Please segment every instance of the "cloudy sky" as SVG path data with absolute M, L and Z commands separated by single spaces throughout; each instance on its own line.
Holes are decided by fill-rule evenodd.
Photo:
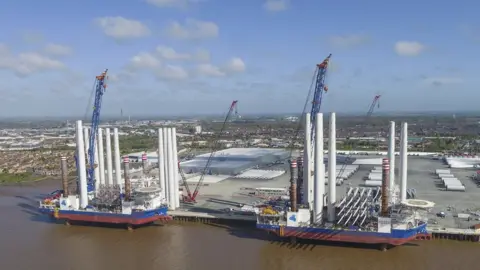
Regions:
M 104 97 L 103 115 L 119 115 L 121 110 L 130 115 L 164 115 L 206 113 L 224 113 L 232 100 L 239 99 L 239 113 L 262 113 L 301 112 L 316 65 L 332 52 L 332 62 L 327 81 L 330 90 L 324 100 L 324 111 L 349 112 L 366 112 L 375 94 L 382 94 L 380 111 L 477 110 L 480 98 L 478 69 L 480 62 L 480 5 L 475 1 L 406 0 L 402 1 L 368 0 L 344 0 L 334 1 L 312 0 L 47 0 L 8 0 L 0 3 L 0 94 L 3 99 L 0 116 L 83 116 L 86 111 L 95 76 L 109 68 L 109 87 Z

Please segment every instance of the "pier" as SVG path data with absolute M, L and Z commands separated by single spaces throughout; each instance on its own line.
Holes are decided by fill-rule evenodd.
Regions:
M 252 215 L 245 215 L 230 213 L 214 213 L 198 212 L 194 212 L 178 210 L 177 210 L 167 212 L 172 217 L 174 221 L 183 222 L 213 223 L 222 224 L 250 225 L 254 227 L 256 223 L 256 216 Z
M 429 234 L 431 234 L 433 240 L 434 239 L 448 239 L 462 241 L 466 241 L 479 242 L 480 240 L 480 230 L 469 229 L 449 228 L 432 227 L 434 226 L 427 228 Z
M 190 211 L 175 210 L 167 212 L 176 222 L 187 222 L 224 224 L 247 225 L 254 227 L 256 223 L 256 218 L 255 216 L 224 213 L 218 213 L 196 212 Z M 421 238 L 417 240 L 426 240 L 445 239 L 461 241 L 465 241 L 480 242 L 480 230 L 452 228 L 443 228 L 436 226 L 431 226 L 427 228 L 427 230 L 430 237 L 425 236 Z

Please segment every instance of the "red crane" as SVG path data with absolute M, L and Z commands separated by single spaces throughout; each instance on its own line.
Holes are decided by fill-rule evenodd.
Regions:
M 218 149 L 219 145 L 219 140 L 224 131 L 227 124 L 232 114 L 232 113 L 236 112 L 236 106 L 238 102 L 239 101 L 235 100 L 231 104 L 228 112 L 223 122 L 222 126 L 213 143 L 212 151 L 208 159 L 204 168 L 201 173 L 200 178 L 192 195 L 184 174 L 180 167 L 180 163 L 178 164 L 180 173 L 187 193 L 187 197 L 184 197 L 184 201 L 194 203 L 197 195 L 204 180 L 204 177 L 208 170 L 213 160 L 215 153 Z
M 373 100 L 370 106 L 369 111 L 368 111 L 366 116 L 369 117 L 372 115 L 375 107 L 376 105 L 379 109 L 380 105 L 379 101 L 381 97 L 381 95 L 376 95 Z
M 373 113 L 375 106 L 376 106 L 379 108 L 380 105 L 379 100 L 381 96 L 382 95 L 376 95 L 373 100 L 367 113 L 367 117 L 370 117 Z M 340 169 L 337 175 L 337 180 L 342 175 L 345 170 L 348 163 L 351 160 L 352 156 L 353 155 L 348 155 L 344 161 L 344 163 Z

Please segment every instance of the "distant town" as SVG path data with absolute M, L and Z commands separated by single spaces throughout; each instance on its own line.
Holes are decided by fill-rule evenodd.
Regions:
M 165 126 L 175 126 L 177 131 L 179 150 L 184 149 L 183 155 L 195 155 L 197 150 L 207 152 L 212 149 L 214 140 L 219 143 L 218 149 L 251 147 L 264 148 L 281 148 L 302 149 L 304 135 L 300 116 L 290 115 L 271 117 L 253 117 L 249 118 L 236 115 L 233 119 L 228 121 L 220 138 L 216 137 L 223 125 L 223 119 L 190 119 L 160 120 L 133 120 L 129 119 L 105 121 L 100 124 L 101 128 L 114 127 L 119 128 L 121 155 L 137 152 L 151 152 L 157 150 L 157 128 Z M 387 149 L 388 121 L 408 121 L 410 126 L 409 148 L 414 151 L 473 154 L 479 153 L 480 142 L 477 138 L 480 131 L 480 117 L 464 115 L 460 116 L 451 115 L 445 116 L 373 116 L 369 117 L 359 116 L 339 116 L 337 122 L 337 150 L 365 150 L 378 151 Z M 75 142 L 75 135 L 74 119 L 68 121 L 0 122 L 0 150 L 2 154 L 0 160 L 0 182 L 7 183 L 60 175 L 59 156 L 66 156 L 70 161 L 68 165 L 73 175 L 75 170 L 74 156 Z M 326 117 L 324 127 L 328 129 Z

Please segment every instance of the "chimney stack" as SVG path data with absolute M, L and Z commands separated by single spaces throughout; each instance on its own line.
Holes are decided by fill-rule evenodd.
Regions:
M 131 199 L 131 185 L 129 177 L 129 159 L 126 155 L 123 159 L 124 167 L 124 176 L 125 194 L 125 200 L 127 201 Z
M 381 195 L 381 216 L 386 217 L 388 216 L 388 205 L 389 199 L 390 169 L 389 158 L 384 158 L 382 161 L 382 183 L 381 190 L 382 194 Z
M 301 197 L 302 199 L 302 195 L 301 188 L 303 184 L 303 156 L 301 156 L 297 158 L 298 173 L 297 182 L 297 191 L 296 189 L 297 205 L 302 204 Z
M 61 167 L 62 179 L 63 195 L 64 197 L 68 197 L 69 196 L 68 181 L 68 172 L 67 161 L 65 156 L 62 156 L 61 159 Z
M 296 213 L 297 209 L 297 199 L 296 195 L 297 191 L 297 178 L 298 174 L 297 167 L 297 162 L 295 159 L 291 159 L 290 162 L 290 171 L 291 175 L 290 180 L 290 197 L 291 211 Z

